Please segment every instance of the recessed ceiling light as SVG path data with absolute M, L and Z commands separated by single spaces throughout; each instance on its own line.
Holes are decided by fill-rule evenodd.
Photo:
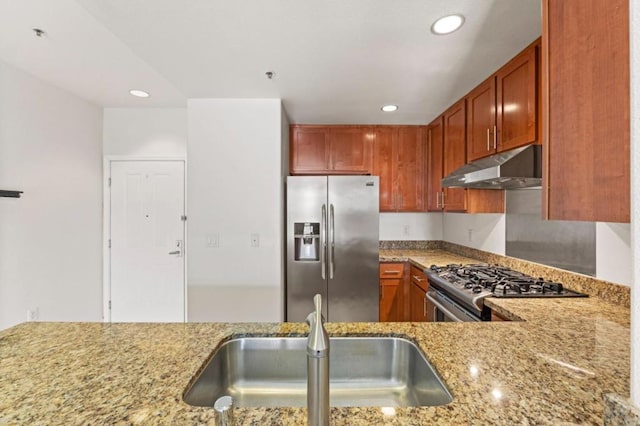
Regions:
M 462 26 L 464 22 L 464 16 L 457 14 L 452 15 L 444 16 L 435 21 L 431 27 L 432 32 L 437 35 L 445 35 L 454 32 Z
M 397 110 L 398 108 L 398 106 L 389 104 L 391 105 L 385 105 L 381 107 L 381 110 L 385 112 L 393 112 Z
M 142 98 L 146 98 L 150 96 L 148 92 L 143 91 L 141 90 L 133 89 L 128 92 L 131 94 L 131 95 Z

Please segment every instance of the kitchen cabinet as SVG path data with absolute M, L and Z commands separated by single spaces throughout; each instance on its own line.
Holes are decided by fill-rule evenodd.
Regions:
M 443 142 L 444 132 L 443 117 L 441 116 L 429 124 L 427 132 L 427 166 L 425 169 L 426 183 L 425 181 L 426 191 L 425 197 L 426 199 L 426 211 L 442 211 L 444 207 L 442 202 L 444 195 L 444 191 L 441 185 L 441 181 L 443 176 Z
M 510 321 L 510 320 L 504 317 L 493 310 L 491 312 L 491 321 L 498 321 L 502 322 L 506 321 Z
M 415 322 L 433 321 L 432 315 L 429 315 L 427 308 L 427 304 L 426 293 L 428 289 L 428 282 L 426 276 L 422 270 L 412 265 L 411 264 L 410 273 L 411 277 L 410 290 L 410 321 Z
M 380 272 L 380 277 L 379 290 L 380 294 L 379 313 L 379 322 L 395 322 L 404 320 L 404 299 L 403 295 L 404 291 L 404 263 L 381 263 L 379 268 Z
M 442 116 L 443 130 L 443 169 L 444 177 L 465 164 L 466 130 L 465 100 L 462 99 L 447 110 Z M 446 212 L 491 213 L 504 213 L 504 190 L 495 190 L 452 188 L 445 188 L 440 197 L 441 209 Z M 439 142 L 439 131 L 436 124 L 436 131 L 432 127 L 430 152 L 438 153 L 438 149 L 433 146 Z M 430 168 L 437 162 L 439 158 L 430 158 Z M 428 186 L 431 191 L 436 188 L 435 184 Z M 427 198 L 433 199 L 433 194 L 428 193 Z M 434 174 L 433 179 L 437 179 Z M 436 193 L 436 203 L 438 198 Z
M 371 170 L 373 135 L 373 130 L 371 126 L 322 126 L 292 125 L 290 129 L 290 171 L 291 175 L 300 174 L 369 174 Z
M 543 0 L 542 62 L 543 92 L 543 214 L 546 219 L 559 220 L 618 222 L 630 222 L 630 149 L 629 0 L 571 2 L 558 0 Z
M 465 131 L 465 122 L 466 118 L 465 109 L 465 101 L 463 98 L 447 110 L 443 115 L 444 128 L 443 145 L 443 176 L 446 176 L 464 165 L 466 161 L 466 155 L 465 146 L 466 142 Z M 442 202 L 445 211 L 458 211 L 463 212 L 467 210 L 466 190 L 461 188 L 445 188 L 442 197 Z
M 467 110 L 467 163 L 471 161 L 538 141 L 538 130 L 539 118 L 538 95 L 539 80 L 538 73 L 538 55 L 540 40 L 536 40 L 494 74 L 474 89 L 466 96 Z
M 422 211 L 424 204 L 424 162 L 425 136 L 426 128 L 422 126 L 376 126 L 374 134 L 373 174 L 380 177 L 380 211 L 387 212 L 401 212 Z

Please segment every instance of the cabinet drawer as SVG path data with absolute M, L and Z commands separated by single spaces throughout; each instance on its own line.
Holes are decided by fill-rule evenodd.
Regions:
M 404 264 L 402 263 L 381 263 L 379 270 L 380 278 L 399 278 L 403 276 Z
M 426 276 L 423 271 L 423 270 L 411 264 L 410 274 L 411 282 L 419 287 L 426 292 L 428 289 L 428 282 Z

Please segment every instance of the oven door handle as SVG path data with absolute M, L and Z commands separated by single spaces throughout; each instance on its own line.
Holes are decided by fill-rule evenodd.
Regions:
M 455 322 L 462 322 L 462 320 L 457 317 L 446 308 L 429 293 L 433 292 L 427 292 L 426 294 L 426 298 L 432 303 L 448 318 L 454 321 Z

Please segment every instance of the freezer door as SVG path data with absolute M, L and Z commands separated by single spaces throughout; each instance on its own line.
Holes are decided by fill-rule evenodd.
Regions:
M 326 268 L 326 237 L 328 208 L 327 203 L 327 176 L 296 176 L 286 178 L 287 243 L 286 322 L 303 322 L 314 309 L 313 298 L 315 294 L 322 294 L 323 301 L 327 301 Z M 314 229 L 315 224 L 319 225 L 320 236 L 318 259 L 313 259 L 314 256 L 308 256 L 309 250 L 300 249 L 300 244 L 313 243 L 310 238 L 301 238 L 300 235 Z M 327 319 L 327 303 L 322 303 L 323 314 Z M 296 249 L 296 237 L 299 241 Z M 296 235 L 296 223 L 298 232 Z
M 328 242 L 328 320 L 332 322 L 377 322 L 379 307 L 379 178 L 375 176 L 330 176 L 328 188 L 329 217 Z

